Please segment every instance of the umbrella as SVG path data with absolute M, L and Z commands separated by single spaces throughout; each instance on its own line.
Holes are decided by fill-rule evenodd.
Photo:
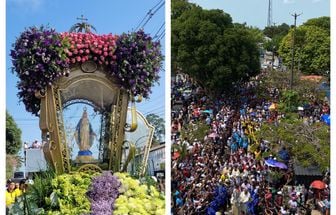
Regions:
M 265 161 L 265 163 L 267 166 L 276 167 L 276 165 L 277 161 L 273 159 L 269 159 Z
M 317 189 L 325 189 L 326 188 L 326 184 L 323 182 L 319 180 L 317 180 L 313 181 L 310 185 L 310 187 Z
M 286 169 L 288 168 L 287 165 L 281 162 L 279 162 L 273 159 L 269 159 L 265 161 L 265 164 L 272 167 L 276 167 L 282 169 Z
M 275 167 L 277 167 L 281 169 L 287 169 L 288 168 L 287 165 L 281 162 L 276 162 L 275 165 Z

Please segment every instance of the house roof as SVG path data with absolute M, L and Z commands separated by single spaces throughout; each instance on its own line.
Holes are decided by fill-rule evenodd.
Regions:
M 310 176 L 319 176 L 323 175 L 319 168 L 320 167 L 314 166 L 304 167 L 298 164 L 299 163 L 294 163 L 294 173 L 295 175 Z

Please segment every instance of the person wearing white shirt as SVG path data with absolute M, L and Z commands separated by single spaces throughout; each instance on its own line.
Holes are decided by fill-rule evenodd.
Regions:
M 243 214 L 247 214 L 247 204 L 249 201 L 251 196 L 250 195 L 250 194 L 246 188 L 243 190 L 244 191 L 240 193 L 239 200 L 241 205 L 242 211 L 243 212 L 245 213 Z

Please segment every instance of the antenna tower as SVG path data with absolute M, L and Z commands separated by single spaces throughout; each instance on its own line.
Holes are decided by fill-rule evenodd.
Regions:
M 268 4 L 269 2 L 268 7 L 268 14 L 267 23 L 267 27 L 271 27 L 271 26 L 273 22 L 271 21 L 273 21 L 272 18 L 272 0 L 268 0 Z

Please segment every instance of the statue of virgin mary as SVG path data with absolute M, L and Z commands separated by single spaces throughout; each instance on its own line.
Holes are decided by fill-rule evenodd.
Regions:
M 78 156 L 90 156 L 92 155 L 92 151 L 91 153 L 90 149 L 93 144 L 94 138 L 97 135 L 93 132 L 92 127 L 89 121 L 87 114 L 86 108 L 84 108 L 83 114 L 76 127 L 76 130 L 74 136 L 77 144 L 79 148 Z

